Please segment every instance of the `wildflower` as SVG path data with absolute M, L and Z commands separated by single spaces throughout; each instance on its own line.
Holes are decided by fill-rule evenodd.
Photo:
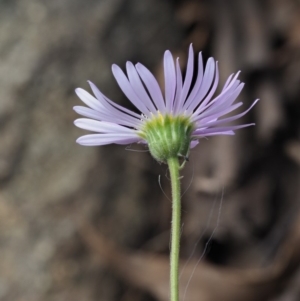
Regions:
M 192 80 L 194 76 L 194 54 L 192 44 L 189 49 L 189 54 L 185 79 L 183 80 L 178 57 L 175 64 L 170 50 L 164 53 L 164 65 L 165 95 L 163 95 L 157 81 L 149 70 L 140 63 L 134 65 L 130 62 L 126 63 L 127 77 L 118 65 L 112 65 L 112 72 L 118 84 L 125 95 L 140 112 L 140 115 L 115 103 L 102 94 L 98 88 L 91 82 L 89 82 L 95 97 L 80 88 L 76 89 L 77 96 L 89 107 L 75 106 L 74 110 L 79 114 L 88 118 L 82 118 L 75 120 L 75 126 L 96 133 L 83 136 L 77 139 L 78 144 L 91 146 L 95 145 L 143 143 L 148 145 L 150 151 L 154 158 L 161 162 L 166 162 L 171 157 L 188 157 L 189 150 L 197 145 L 200 138 L 217 135 L 234 135 L 234 131 L 255 124 L 228 125 L 228 123 L 241 118 L 256 104 L 257 100 L 244 112 L 228 117 L 223 117 L 241 106 L 242 102 L 234 103 L 243 88 L 244 84 L 238 80 L 239 72 L 230 76 L 227 80 L 220 94 L 213 98 L 217 88 L 219 79 L 218 65 L 213 58 L 209 58 L 204 70 L 201 52 L 198 56 L 198 68 L 194 86 Z

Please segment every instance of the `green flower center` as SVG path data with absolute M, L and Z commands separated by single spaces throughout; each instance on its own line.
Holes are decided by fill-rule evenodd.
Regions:
M 184 116 L 161 115 L 159 112 L 158 116 L 155 116 L 147 121 L 145 123 L 143 127 L 140 132 L 140 136 L 147 141 L 149 148 L 150 152 L 155 159 L 161 162 L 165 162 L 166 163 L 169 158 L 176 157 L 182 157 L 187 158 L 189 151 L 191 139 L 191 135 L 194 128 L 193 124 L 188 117 Z

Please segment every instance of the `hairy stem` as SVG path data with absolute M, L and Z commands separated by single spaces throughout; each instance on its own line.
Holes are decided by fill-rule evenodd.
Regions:
M 171 241 L 170 264 L 170 301 L 179 301 L 179 261 L 180 239 L 180 224 L 181 210 L 180 189 L 179 168 L 180 170 L 178 157 L 173 157 L 168 160 L 168 164 L 171 178 L 172 196 L 172 216 Z

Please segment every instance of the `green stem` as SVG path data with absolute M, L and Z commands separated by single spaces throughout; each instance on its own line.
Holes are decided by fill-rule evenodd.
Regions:
M 170 301 L 179 301 L 179 261 L 180 239 L 180 219 L 181 213 L 180 192 L 179 165 L 179 161 L 177 157 L 173 157 L 168 160 L 168 164 L 170 172 L 171 179 L 172 193 L 172 218 L 171 241 L 170 264 Z

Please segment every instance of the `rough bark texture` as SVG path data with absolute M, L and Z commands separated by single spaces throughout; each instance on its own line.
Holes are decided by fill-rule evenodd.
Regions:
M 115 145 L 89 148 L 76 145 L 74 140 L 83 133 L 72 124 L 77 117 L 72 107 L 81 103 L 73 91 L 78 86 L 88 89 L 86 80 L 91 79 L 110 98 L 127 107 L 131 106 L 120 91 L 111 74 L 110 65 L 115 62 L 124 68 L 126 61 L 141 62 L 150 68 L 163 83 L 161 60 L 165 49 L 170 49 L 175 57 L 180 56 L 184 71 L 188 46 L 192 42 L 196 52 L 202 51 L 205 59 L 213 55 L 219 62 L 222 84 L 232 72 L 242 70 L 241 78 L 247 84 L 240 98 L 248 107 L 256 97 L 262 100 L 243 121 L 256 121 L 256 127 L 240 131 L 233 137 L 218 137 L 202 141 L 192 153 L 183 173 L 183 222 L 181 256 L 182 260 L 181 301 L 186 290 L 186 301 L 250 301 L 254 300 L 295 301 L 300 299 L 300 210 L 300 6 L 297 0 L 160 1 L 156 0 L 56 0 L 48 1 L 28 0 L 0 1 L 0 132 L 0 300 L 17 301 L 103 300 L 114 301 L 168 300 L 168 261 L 170 214 L 170 185 L 166 166 L 157 164 L 147 152 L 135 152 L 134 144 L 129 149 Z

